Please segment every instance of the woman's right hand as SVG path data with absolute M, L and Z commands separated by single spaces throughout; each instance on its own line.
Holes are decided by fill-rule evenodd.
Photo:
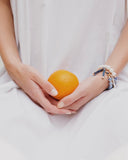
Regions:
M 46 98 L 45 93 L 46 92 L 51 95 L 54 95 L 56 92 L 53 86 L 39 74 L 36 70 L 29 66 L 25 65 L 21 63 L 19 53 L 16 42 L 13 17 L 10 1 L 11 0 L 0 0 L 0 55 L 9 74 L 13 80 L 17 83 L 19 87 L 21 87 L 28 96 L 34 101 L 44 108 L 48 113 L 57 114 L 65 114 L 70 113 L 72 112 L 66 109 L 58 109 L 55 105 L 51 104 L 49 100 Z
M 51 83 L 44 79 L 44 77 L 42 77 L 38 71 L 36 71 L 33 67 L 20 63 L 17 64 L 19 65 L 15 65 L 10 67 L 6 67 L 6 68 L 8 72 L 11 77 L 22 90 L 36 103 L 43 107 L 45 111 L 51 114 L 72 114 L 72 111 L 71 111 L 67 109 L 59 109 L 54 105 L 50 103 L 50 102 L 45 95 L 45 93 L 50 95 L 53 96 L 57 95 L 57 91 L 56 90 L 52 85 Z

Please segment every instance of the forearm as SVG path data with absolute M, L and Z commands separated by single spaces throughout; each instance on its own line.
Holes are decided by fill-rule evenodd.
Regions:
M 5 67 L 8 68 L 13 67 L 15 65 L 20 63 L 21 62 L 20 59 L 17 47 L 15 36 L 14 29 L 13 18 L 11 8 L 9 1 L 10 0 L 0 0 L 0 54 L 4 63 Z
M 114 70 L 117 74 L 118 75 L 128 62 L 128 20 L 127 22 L 123 29 L 119 39 L 116 46 L 115 47 L 112 53 L 109 57 L 107 61 L 106 60 L 106 64 L 112 66 Z

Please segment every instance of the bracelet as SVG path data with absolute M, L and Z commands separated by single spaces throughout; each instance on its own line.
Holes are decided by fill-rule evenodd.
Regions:
M 111 66 L 105 65 L 101 65 L 97 68 L 101 69 L 99 68 L 104 68 L 109 71 L 112 75 L 114 77 L 116 77 L 116 72 L 114 72 L 113 68 Z
M 101 65 L 99 66 L 97 71 L 93 73 L 93 76 L 96 76 L 98 73 L 103 72 L 102 75 L 102 79 L 106 78 L 105 77 L 105 75 L 106 73 L 108 77 L 108 81 L 109 85 L 107 89 L 105 90 L 109 90 L 116 87 L 117 80 L 116 73 L 117 72 L 114 72 L 113 68 L 111 66 L 105 65 Z

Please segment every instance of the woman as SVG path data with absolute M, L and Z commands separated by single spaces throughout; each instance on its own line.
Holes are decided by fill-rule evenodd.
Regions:
M 27 159 L 38 160 L 45 158 L 45 160 L 57 159 L 84 160 L 100 160 L 105 158 L 117 148 L 128 142 L 128 127 L 124 124 L 128 122 L 127 111 L 128 102 L 127 98 L 128 92 L 128 68 L 127 64 L 128 60 L 128 48 L 127 44 L 128 38 L 128 22 L 126 22 L 126 0 L 75 0 L 77 1 L 68 0 L 62 1 L 58 0 L 54 1 L 48 0 L 24 0 L 20 1 L 14 0 L 0 0 L 0 51 L 5 67 L 1 72 L 0 83 L 0 110 L 1 127 L 0 134 L 19 150 Z M 58 69 L 65 69 L 75 73 L 80 80 L 80 84 L 76 90 L 71 94 L 58 102 L 49 96 L 58 94 L 56 90 L 47 80 L 50 74 Z M 110 69 L 114 69 L 110 78 L 113 78 L 112 87 L 108 80 L 107 72 L 110 74 Z M 102 63 L 107 65 L 102 67 L 102 71 L 92 76 L 92 73 L 96 71 Z M 113 88 L 116 80 L 113 73 L 116 73 L 118 78 L 117 87 Z M 104 68 L 105 78 L 102 78 Z M 107 70 L 108 65 L 112 67 Z M 108 87 L 112 89 L 107 91 Z

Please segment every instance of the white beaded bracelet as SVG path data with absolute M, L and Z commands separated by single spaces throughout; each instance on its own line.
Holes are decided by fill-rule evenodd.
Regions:
M 92 74 L 94 75 L 95 77 L 98 73 L 103 72 L 102 77 L 104 80 L 105 72 L 108 76 L 109 87 L 106 89 L 109 90 L 115 87 L 116 87 L 116 80 L 117 82 L 116 72 L 114 72 L 113 68 L 111 66 L 105 65 L 101 65 L 97 68 L 99 69 Z
M 111 66 L 107 65 L 101 65 L 98 67 L 99 69 L 104 68 L 109 71 L 112 75 L 114 77 L 116 77 L 116 72 L 114 72 L 113 68 Z

